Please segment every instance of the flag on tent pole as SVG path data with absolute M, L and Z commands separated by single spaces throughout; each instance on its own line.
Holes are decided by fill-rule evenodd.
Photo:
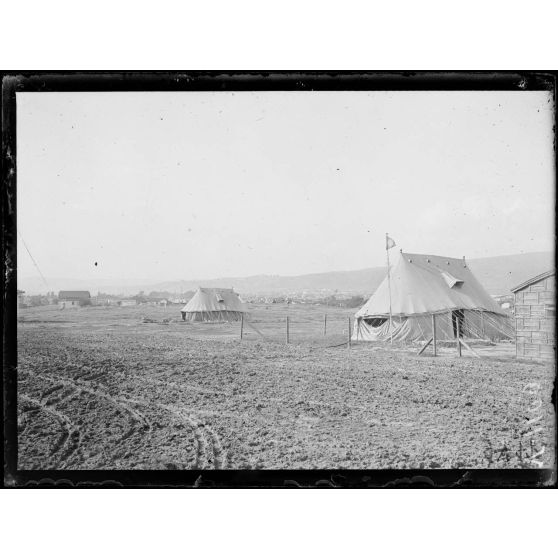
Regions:
M 396 246 L 396 245 L 395 241 L 386 234 L 386 250 L 388 250 Z

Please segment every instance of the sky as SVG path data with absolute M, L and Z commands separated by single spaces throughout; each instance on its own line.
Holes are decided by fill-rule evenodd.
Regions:
M 404 251 L 474 258 L 554 249 L 554 206 L 553 105 L 549 92 L 227 92 L 17 93 L 17 182 L 18 276 L 42 276 L 93 279 L 162 281 L 271 274 L 289 275 L 384 266 L 386 231 Z

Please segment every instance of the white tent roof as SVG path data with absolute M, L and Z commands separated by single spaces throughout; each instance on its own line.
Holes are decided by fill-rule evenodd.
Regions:
M 248 312 L 246 304 L 242 302 L 238 294 L 233 289 L 209 288 L 205 288 L 199 287 L 190 301 L 182 308 L 181 312 L 216 312 L 225 311 Z
M 475 277 L 464 260 L 438 256 L 401 253 L 395 264 L 390 267 L 391 305 L 393 316 L 407 316 L 434 313 L 460 309 L 483 310 L 505 315 L 500 307 L 485 290 Z M 376 291 L 362 308 L 356 313 L 356 317 L 389 316 L 389 296 L 387 275 Z

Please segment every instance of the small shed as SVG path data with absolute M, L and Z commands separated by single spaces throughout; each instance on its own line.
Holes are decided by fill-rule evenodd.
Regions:
M 91 304 L 91 296 L 89 291 L 60 291 L 58 297 L 58 304 L 59 308 L 68 308 L 84 306 Z
M 516 326 L 516 356 L 523 358 L 553 360 L 555 356 L 555 270 L 534 277 L 513 288 Z

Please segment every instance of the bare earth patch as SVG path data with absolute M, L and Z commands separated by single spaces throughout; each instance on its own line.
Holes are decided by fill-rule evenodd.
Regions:
M 376 347 L 369 344 L 326 349 L 313 342 L 287 345 L 250 335 L 240 343 L 236 326 L 199 324 L 195 328 L 178 321 L 163 323 L 164 317 L 174 316 L 176 309 L 152 310 L 154 322 L 144 324 L 140 309 L 90 309 L 62 313 L 29 311 L 20 315 L 18 382 L 19 469 L 196 469 L 219 468 L 241 469 L 356 468 L 512 468 L 554 465 L 554 415 L 550 400 L 554 375 L 553 365 L 515 361 L 504 352 L 482 350 L 483 359 L 457 358 L 450 348 L 439 357 L 417 356 L 410 350 Z M 321 326 L 317 317 L 307 338 L 314 339 Z M 261 308 L 259 326 L 265 333 L 265 312 Z M 280 339 L 282 321 L 277 317 L 275 328 Z

